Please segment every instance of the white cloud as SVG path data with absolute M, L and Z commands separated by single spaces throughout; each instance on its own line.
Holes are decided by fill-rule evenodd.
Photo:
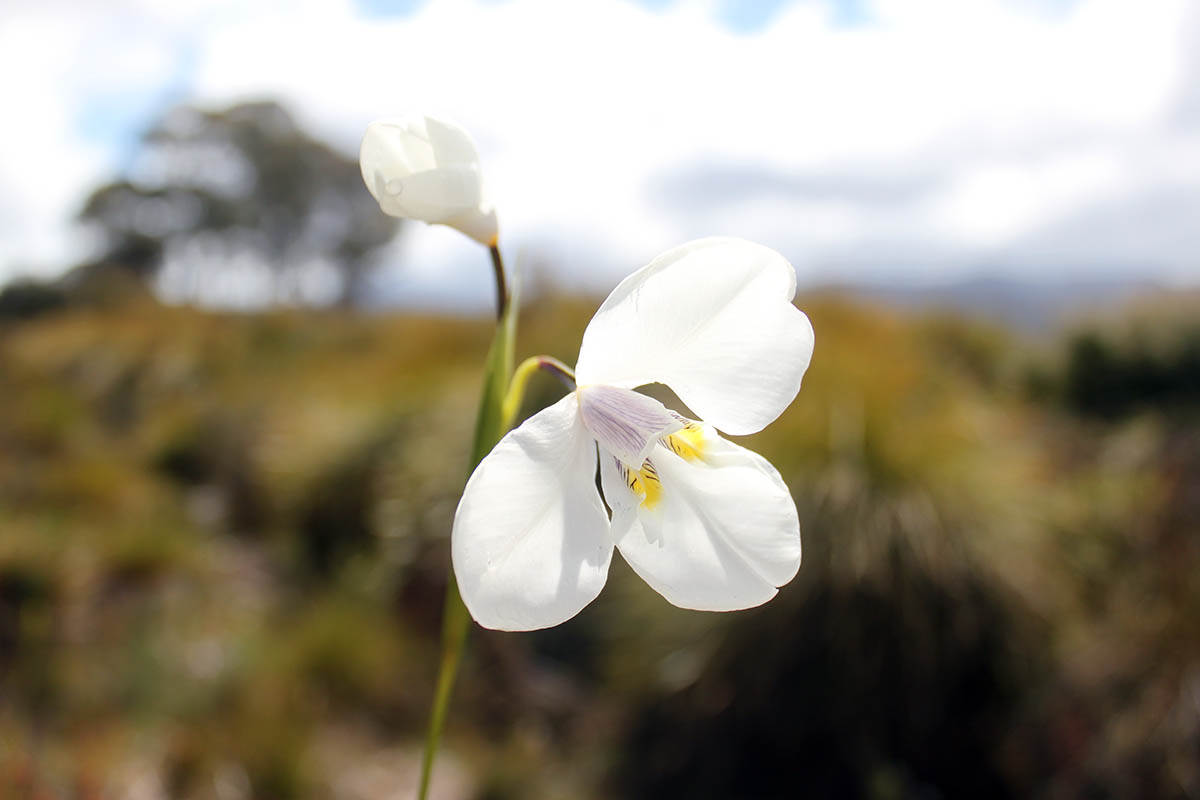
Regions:
M 74 80 L 69 65 L 60 52 L 45 46 L 50 41 L 72 53 L 82 47 L 82 28 L 68 28 L 59 32 L 51 15 L 26 13 L 24 8 L 6 13 L 0 25 L 0 74 L 6 75 L 0 93 L 6 115 L 3 154 L 0 158 L 0 271 L 6 262 L 17 261 L 22 269 L 37 270 L 39 262 L 60 258 L 68 252 L 61 224 L 61 210 L 76 200 L 81 187 L 103 167 L 103 153 L 82 145 L 74 134 L 73 108 L 64 96 Z
M 996 264 L 1025 269 L 1054 253 L 1068 252 L 1080 263 L 1114 257 L 1114 250 L 1087 246 L 1088 209 L 1110 217 L 1124 203 L 1200 190 L 1200 133 L 1176 126 L 1176 105 L 1197 77 L 1182 34 L 1198 25 L 1185 0 L 1137 4 L 1119 0 L 1083 0 L 1050 15 L 1030 4 L 1001 0 L 876 0 L 869 25 L 838 27 L 824 3 L 793 3 L 761 34 L 739 36 L 720 27 L 704 3 L 680 2 L 657 14 L 620 0 L 433 1 L 409 18 L 364 20 L 349 0 L 272 0 L 219 6 L 125 1 L 96 35 L 87 14 L 42 14 L 63 30 L 33 29 L 27 18 L 0 22 L 23 51 L 0 56 L 0 67 L 38 64 L 19 101 L 40 107 L 45 122 L 18 135 L 20 157 L 0 160 L 0 185 L 32 208 L 21 227 L 52 234 L 104 163 L 95 149 L 80 146 L 70 106 L 109 86 L 147 90 L 186 49 L 193 97 L 215 105 L 265 95 L 283 97 L 313 129 L 352 151 L 368 121 L 413 108 L 444 114 L 471 129 L 480 142 L 508 250 L 539 249 L 558 265 L 560 280 L 600 289 L 680 240 L 712 233 L 746 235 L 781 249 L 813 280 L 906 275 L 916 262 L 937 277 Z M 411 265 L 405 280 L 427 298 L 450 297 L 474 251 L 450 232 L 411 225 L 402 251 Z M 1189 269 L 1190 254 L 1163 246 L 1140 255 L 1130 234 L 1115 256 L 1176 275 Z M 56 258 L 37 238 L 12 238 L 5 230 L 0 260 Z M 1186 233 L 1167 230 L 1155 241 L 1188 243 Z M 58 52 L 65 43 L 84 54 L 72 60 Z
M 941 235 L 964 246 L 985 249 L 1006 244 L 1045 225 L 1054 223 L 1063 215 L 1095 201 L 1105 199 L 1127 182 L 1117 158 L 1110 152 L 1053 153 L 1045 157 L 982 163 L 964 168 L 935 200 L 930 210 L 930 218 Z

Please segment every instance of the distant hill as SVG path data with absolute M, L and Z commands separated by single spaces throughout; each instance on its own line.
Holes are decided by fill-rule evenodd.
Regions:
M 840 291 L 890 305 L 914 309 L 947 309 L 986 316 L 1026 330 L 1044 329 L 1052 326 L 1066 315 L 1077 314 L 1099 307 L 1120 303 L 1131 298 L 1168 291 L 1163 285 L 1152 281 L 1116 278 L 1070 279 L 1038 281 L 991 275 L 982 275 L 948 283 L 921 285 L 893 283 L 877 283 L 835 287 Z

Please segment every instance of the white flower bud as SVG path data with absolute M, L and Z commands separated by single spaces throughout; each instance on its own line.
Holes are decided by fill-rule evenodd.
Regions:
M 474 142 L 465 131 L 452 123 L 421 115 L 411 115 L 398 120 L 373 122 L 366 129 L 360 151 L 360 166 L 365 184 L 387 215 L 451 226 L 487 246 L 496 244 L 498 229 L 495 212 L 485 197 L 478 155 Z

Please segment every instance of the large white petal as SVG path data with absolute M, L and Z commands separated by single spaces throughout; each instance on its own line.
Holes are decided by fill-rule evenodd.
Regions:
M 596 464 L 595 445 L 579 418 L 574 392 L 535 415 L 503 438 L 471 475 L 456 513 L 452 535 L 453 565 L 463 599 L 475 620 L 485 627 L 504 630 L 529 630 L 554 626 L 574 616 L 597 596 L 605 583 L 613 549 L 607 516 L 594 482 Z
M 813 353 L 813 331 L 807 317 L 792 304 L 796 286 L 795 270 L 780 254 L 766 247 L 740 239 L 712 238 L 695 241 L 668 251 L 620 283 L 596 313 L 585 332 L 576 369 L 579 384 L 605 384 L 630 388 L 654 382 L 668 384 L 698 416 L 731 435 L 754 433 L 775 419 L 795 397 Z
M 706 443 L 705 461 L 687 461 L 662 447 L 649 457 L 661 480 L 661 493 L 654 508 L 648 508 L 623 484 L 615 461 L 601 453 L 601 470 L 605 496 L 613 510 L 612 534 L 623 557 L 643 579 L 670 602 L 684 608 L 719 611 L 747 608 L 766 602 L 797 573 L 801 557 L 798 515 L 790 493 L 776 470 L 761 456 L 717 437 L 714 431 Z

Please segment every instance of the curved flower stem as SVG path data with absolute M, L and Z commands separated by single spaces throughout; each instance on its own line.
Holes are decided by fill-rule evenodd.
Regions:
M 496 278 L 498 310 L 498 319 L 485 367 L 484 386 L 477 417 L 470 466 L 471 472 L 505 433 L 512 418 L 503 414 L 513 362 L 517 298 L 510 297 L 503 265 L 498 248 L 493 244 L 490 249 Z M 448 572 L 442 627 L 442 654 L 421 767 L 417 800 L 426 800 L 432 770 L 470 624 L 470 617 L 458 591 L 452 567 Z
M 498 322 L 502 322 L 508 307 L 510 298 L 506 275 L 497 242 L 493 242 L 489 247 L 490 254 L 495 278 L 497 318 Z
M 520 409 L 529 380 L 538 369 L 543 369 L 555 375 L 572 392 L 575 388 L 575 376 L 573 371 L 562 362 L 555 358 L 543 355 L 527 358 L 519 365 L 514 373 L 506 396 L 502 406 L 502 417 L 505 430 L 511 428 L 517 414 Z

